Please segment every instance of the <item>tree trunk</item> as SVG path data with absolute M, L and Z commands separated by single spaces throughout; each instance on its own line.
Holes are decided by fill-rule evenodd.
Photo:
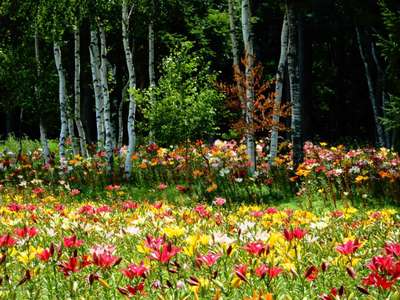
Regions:
M 363 62 L 366 80 L 368 85 L 369 97 L 371 102 L 377 137 L 377 144 L 380 148 L 385 145 L 384 131 L 379 119 L 379 112 L 378 110 L 379 106 L 377 98 L 375 93 L 373 80 L 371 72 L 362 41 L 360 32 L 358 27 L 356 27 L 356 32 L 358 45 L 361 58 Z
M 106 57 L 107 53 L 106 42 L 106 37 L 104 28 L 101 24 L 99 27 L 100 34 L 101 56 L 101 66 L 100 70 L 102 90 L 104 111 L 104 116 L 105 138 L 105 146 L 106 154 L 108 165 L 107 171 L 111 174 L 113 165 L 113 131 L 111 121 L 111 109 L 109 93 L 108 84 L 107 60 Z
M 96 125 L 97 133 L 97 141 L 99 149 L 103 148 L 105 140 L 104 131 L 104 113 L 103 98 L 101 81 L 100 74 L 100 65 L 101 67 L 99 51 L 98 34 L 97 30 L 92 29 L 90 34 L 91 36 L 91 40 L 89 48 L 90 52 L 91 71 L 92 75 L 92 81 L 95 98 Z
M 280 57 L 279 61 L 276 75 L 275 92 L 275 98 L 273 112 L 272 120 L 273 124 L 271 133 L 270 150 L 270 164 L 274 164 L 275 159 L 277 155 L 280 114 L 281 108 L 281 104 L 283 92 L 284 78 L 285 70 L 287 62 L 288 40 L 288 32 L 287 15 L 285 14 L 282 27 L 281 36 L 281 48 Z
M 72 148 L 74 156 L 75 155 L 79 155 L 79 147 L 77 139 L 75 134 L 74 117 L 73 109 L 71 106 L 70 108 L 68 104 L 67 114 L 69 139 L 70 139 L 72 143 Z
M 386 89 L 386 70 L 383 69 L 380 62 L 376 52 L 376 49 L 374 41 L 370 40 L 371 49 L 371 53 L 376 67 L 377 73 L 377 89 L 376 98 L 380 97 L 381 109 L 379 109 L 379 113 L 381 117 L 386 117 L 386 113 L 388 102 L 388 95 Z M 383 124 L 381 124 L 384 134 L 385 147 L 390 148 L 391 146 L 391 135 L 390 130 L 387 130 Z
M 152 20 L 150 20 L 148 27 L 148 31 L 149 55 L 149 85 L 151 88 L 155 87 L 156 83 L 155 70 L 155 40 L 154 25 Z
M 287 3 L 288 38 L 288 70 L 289 76 L 292 111 L 291 130 L 292 141 L 293 161 L 295 167 L 299 165 L 303 158 L 303 146 L 302 117 L 302 105 L 303 101 L 302 97 L 301 76 L 301 68 L 299 44 L 299 35 L 297 11 L 294 4 L 294 0 L 288 0 Z
M 36 69 L 37 75 L 35 87 L 35 94 L 37 101 L 39 109 L 39 123 L 40 135 L 40 139 L 42 150 L 42 156 L 45 163 L 45 164 L 49 163 L 50 159 L 50 154 L 47 137 L 46 130 L 46 129 L 43 123 L 41 108 L 41 100 L 39 84 L 41 76 L 41 65 L 40 58 L 39 43 L 39 39 L 37 29 L 35 29 L 35 37 L 34 35 L 35 43 L 35 51 Z
M 122 6 L 122 29 L 123 43 L 126 60 L 127 67 L 129 75 L 129 89 L 134 89 L 136 85 L 135 71 L 133 63 L 133 57 L 132 52 L 129 45 L 129 24 L 128 7 L 127 0 L 124 0 Z M 127 178 L 130 178 L 132 170 L 132 156 L 135 149 L 136 144 L 135 123 L 136 103 L 132 93 L 129 93 L 129 102 L 128 125 L 127 127 L 128 131 L 128 149 L 125 164 L 125 173 Z
M 119 134 L 118 138 L 119 142 L 118 142 L 120 147 L 124 146 L 123 145 L 124 139 L 124 133 L 123 114 L 123 110 L 124 104 L 127 99 L 128 88 L 129 86 L 129 80 L 125 85 L 122 90 L 122 99 L 119 105 Z
M 66 94 L 65 75 L 64 70 L 62 66 L 61 50 L 58 42 L 54 42 L 54 52 L 55 62 L 58 74 L 59 80 L 59 95 L 60 113 L 60 117 L 61 127 L 59 139 L 59 149 L 60 163 L 62 167 L 66 167 L 65 144 L 67 133 L 67 107 Z
M 251 25 L 251 15 L 250 0 L 242 0 L 242 31 L 245 51 L 246 61 L 246 67 L 245 71 L 246 81 L 245 117 L 246 129 L 246 138 L 247 152 L 249 160 L 249 173 L 252 174 L 256 171 L 256 153 L 255 148 L 254 125 L 253 115 L 255 95 L 254 94 L 254 80 L 253 76 L 254 60 L 254 54 L 253 35 Z
M 122 98 L 119 104 L 118 111 L 118 148 L 121 148 L 123 145 L 123 134 L 124 130 L 123 125 L 123 106 L 125 99 L 123 95 Z
M 236 32 L 236 20 L 235 11 L 234 7 L 233 0 L 228 0 L 229 23 L 230 25 L 230 35 L 232 50 L 233 62 L 234 68 L 239 67 L 240 61 L 239 48 L 239 44 Z
M 80 59 L 80 37 L 79 26 L 74 31 L 74 40 L 75 52 L 74 56 L 75 64 L 75 76 L 74 80 L 75 102 L 74 112 L 75 116 L 75 121 L 78 132 L 78 136 L 80 145 L 80 150 L 83 157 L 88 157 L 87 147 L 86 136 L 81 119 L 81 103 L 80 80 L 80 70 L 81 66 Z

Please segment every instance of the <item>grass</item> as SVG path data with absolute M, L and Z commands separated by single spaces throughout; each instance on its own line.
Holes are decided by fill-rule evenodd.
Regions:
M 20 139 L 12 135 L 10 135 L 7 139 L 3 140 L 0 140 L 0 152 L 9 151 L 13 152 L 14 153 L 18 153 L 20 146 Z M 33 140 L 25 136 L 21 138 L 22 147 L 22 151 L 25 153 L 33 152 L 35 150 L 42 147 L 39 140 Z M 49 147 L 51 152 L 57 152 L 58 148 L 58 144 L 57 140 L 49 140 Z

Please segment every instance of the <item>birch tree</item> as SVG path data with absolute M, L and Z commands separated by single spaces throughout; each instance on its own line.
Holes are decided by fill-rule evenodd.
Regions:
M 60 118 L 61 126 L 59 140 L 59 153 L 61 166 L 65 168 L 66 162 L 65 147 L 65 143 L 67 135 L 68 128 L 67 111 L 66 86 L 65 79 L 65 74 L 62 63 L 61 49 L 58 42 L 54 40 L 54 46 L 53 46 L 55 62 L 58 74 L 59 80 L 59 96 L 60 114 Z
M 148 37 L 149 57 L 149 63 L 148 61 L 149 67 L 149 85 L 151 88 L 155 87 L 156 83 L 155 68 L 155 36 L 154 27 L 153 14 L 151 14 L 150 20 L 148 26 Z M 152 1 L 152 11 L 154 8 L 153 9 L 154 4 L 154 1 Z
M 78 25 L 75 25 L 74 32 L 74 60 L 75 64 L 74 81 L 74 93 L 75 97 L 74 110 L 75 121 L 78 132 L 78 135 L 80 147 L 80 151 L 83 157 L 87 157 L 88 155 L 86 141 L 86 136 L 81 119 L 81 103 L 80 80 L 81 73 L 80 44 L 80 30 Z
M 135 71 L 133 63 L 133 57 L 131 49 L 129 45 L 129 21 L 128 4 L 128 0 L 123 0 L 122 7 L 122 33 L 123 43 L 126 61 L 129 77 L 129 89 L 131 92 L 129 94 L 129 102 L 128 125 L 128 149 L 125 164 L 125 174 L 127 178 L 130 178 L 132 169 L 132 156 L 135 149 L 136 144 L 135 123 L 136 104 L 135 99 L 132 93 L 132 90 L 136 88 L 136 84 Z
M 90 58 L 91 71 L 92 75 L 92 84 L 94 92 L 95 100 L 96 125 L 97 133 L 97 140 L 98 148 L 101 149 L 104 145 L 105 141 L 104 124 L 104 114 L 103 97 L 100 70 L 101 63 L 100 58 L 99 49 L 98 32 L 97 28 L 91 28 L 90 35 L 90 44 L 89 48 Z
M 245 52 L 245 68 L 246 83 L 245 112 L 245 122 L 247 127 L 246 132 L 246 138 L 247 152 L 249 160 L 249 171 L 251 174 L 255 172 L 256 168 L 256 153 L 255 148 L 254 125 L 253 115 L 254 103 L 254 97 L 255 99 L 254 91 L 253 72 L 255 55 L 254 52 L 253 36 L 251 24 L 251 9 L 249 0 L 242 0 L 242 8 L 241 12 L 242 18 L 242 30 Z
M 114 149 L 113 140 L 113 130 L 111 122 L 111 106 L 107 78 L 108 72 L 106 55 L 107 55 L 106 37 L 105 30 L 103 24 L 99 24 L 100 41 L 101 63 L 100 73 L 102 89 L 103 98 L 104 114 L 105 142 L 105 147 L 108 164 L 107 172 L 111 173 L 113 165 L 113 147 Z
M 294 165 L 296 166 L 303 160 L 303 139 L 302 124 L 303 120 L 302 115 L 302 93 L 300 63 L 298 19 L 298 12 L 295 4 L 296 0 L 287 0 L 287 4 L 286 11 L 287 9 L 288 37 L 288 51 L 287 53 L 290 88 L 291 103 L 292 107 L 291 124 L 292 148 Z
M 234 68 L 235 68 L 239 67 L 240 61 L 239 48 L 239 44 L 236 32 L 237 25 L 236 24 L 236 19 L 234 5 L 233 0 L 228 0 L 228 7 L 230 31 L 231 47 L 232 51 L 233 63 Z
M 283 90 L 285 70 L 287 64 L 288 38 L 288 32 L 287 15 L 285 14 L 282 27 L 281 35 L 281 39 L 280 56 L 276 75 L 275 76 L 276 83 L 275 84 L 275 93 L 273 113 L 272 120 L 273 124 L 271 132 L 270 151 L 270 163 L 273 164 L 277 155 L 278 143 L 279 126 L 281 105 Z
M 376 135 L 377 135 L 377 145 L 381 147 L 385 145 L 385 133 L 383 128 L 380 122 L 379 103 L 377 97 L 375 89 L 371 71 L 368 60 L 367 59 L 367 55 L 361 38 L 361 34 L 359 29 L 360 28 L 356 27 L 356 32 L 357 40 L 359 51 L 363 64 L 364 68 L 364 72 L 368 87 L 368 91 L 374 119 Z

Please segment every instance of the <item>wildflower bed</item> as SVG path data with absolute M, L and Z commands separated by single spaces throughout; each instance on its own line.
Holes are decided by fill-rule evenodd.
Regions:
M 6 299 L 55 299 L 88 299 L 137 298 L 162 299 L 358 299 L 369 295 L 370 299 L 399 298 L 400 260 L 400 216 L 397 210 L 361 211 L 351 207 L 315 215 L 311 212 L 260 206 L 233 205 L 218 197 L 212 203 L 189 206 L 169 203 L 164 200 L 153 202 L 133 200 L 118 187 L 110 188 L 102 201 L 92 202 L 83 195 L 79 195 L 81 201 L 70 201 L 73 195 L 53 194 L 42 191 L 30 194 L 25 191 L 2 187 L 1 191 L 0 224 L 0 297 Z

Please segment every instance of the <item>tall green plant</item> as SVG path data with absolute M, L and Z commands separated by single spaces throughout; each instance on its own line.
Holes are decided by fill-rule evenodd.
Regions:
M 168 57 L 163 60 L 161 73 L 162 74 L 157 87 L 149 89 L 138 94 L 139 104 L 144 115 L 148 122 L 148 130 L 153 132 L 156 142 L 166 145 L 169 144 L 178 144 L 188 140 L 193 140 L 213 136 L 218 130 L 216 124 L 217 116 L 223 100 L 221 93 L 215 88 L 216 77 L 215 73 L 210 72 L 209 63 L 206 63 L 200 52 L 193 51 L 193 45 L 190 41 L 185 41 L 175 48 Z M 149 99 L 154 99 L 154 101 L 149 101 Z

